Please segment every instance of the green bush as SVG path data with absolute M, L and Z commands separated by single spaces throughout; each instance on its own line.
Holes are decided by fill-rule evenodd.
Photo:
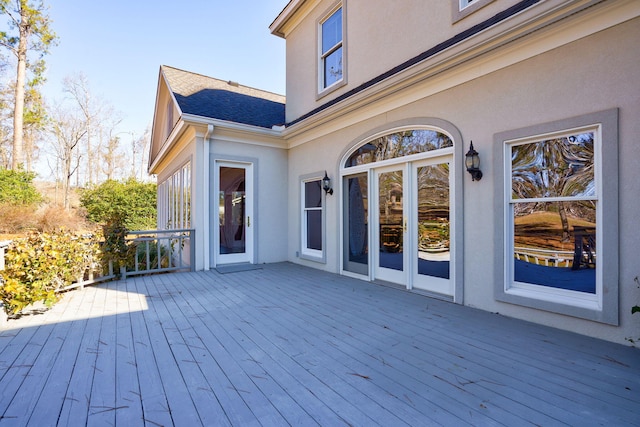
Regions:
M 50 233 L 31 232 L 24 238 L 15 239 L 9 246 L 5 256 L 5 270 L 0 271 L 0 296 L 6 312 L 16 314 L 32 303 L 43 301 L 48 307 L 56 302 L 58 298 L 56 291 L 71 284 L 84 275 L 88 268 L 98 264 L 101 258 L 100 250 L 95 237 L 77 235 L 64 230 Z
M 82 206 L 86 209 L 88 219 L 96 223 L 105 224 L 113 218 L 119 218 L 123 221 L 126 228 L 130 230 L 139 230 L 156 229 L 156 183 L 145 183 L 132 179 L 123 182 L 110 180 L 82 192 L 80 201 Z
M 0 168 L 0 203 L 5 203 L 15 205 L 32 205 L 42 202 L 42 197 L 32 182 L 35 177 L 35 173 L 18 170 L 11 170 Z
M 105 270 L 111 261 L 117 275 L 121 267 L 128 267 L 133 265 L 134 255 L 130 246 L 126 240 L 129 232 L 124 223 L 124 218 L 116 214 L 108 219 L 103 227 L 104 242 L 102 243 L 103 263 Z

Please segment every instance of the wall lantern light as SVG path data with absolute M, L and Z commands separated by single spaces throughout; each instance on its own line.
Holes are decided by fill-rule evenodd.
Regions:
M 333 194 L 333 190 L 331 187 L 331 180 L 328 176 L 326 171 L 325 170 L 325 175 L 323 179 L 322 180 L 322 186 L 326 194 Z
M 479 181 L 483 175 L 480 169 L 479 170 L 480 161 L 478 152 L 474 149 L 472 140 L 471 142 L 469 151 L 465 154 L 465 163 L 467 171 L 471 174 L 473 181 Z

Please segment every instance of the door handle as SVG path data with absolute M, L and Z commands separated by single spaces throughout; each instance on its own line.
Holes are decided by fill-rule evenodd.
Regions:
M 248 215 L 247 217 L 247 227 L 250 227 L 251 225 L 250 217 Z
M 407 230 L 407 220 L 408 219 L 404 218 L 403 226 L 403 230 L 406 234 Z

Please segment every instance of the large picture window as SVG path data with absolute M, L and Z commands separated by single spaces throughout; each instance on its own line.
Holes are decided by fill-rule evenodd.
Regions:
M 509 211 L 512 234 L 511 238 L 513 267 L 513 285 L 523 283 L 573 291 L 592 295 L 596 294 L 597 248 L 597 234 L 598 200 L 596 176 L 596 159 L 597 129 L 592 128 L 580 131 L 574 131 L 539 140 L 508 145 L 510 161 L 510 192 Z
M 504 259 L 498 262 L 499 274 L 505 278 L 496 292 L 497 299 L 605 322 L 617 324 L 617 109 L 608 112 L 600 113 L 498 135 L 496 141 L 499 145 L 503 176 L 496 187 L 504 190 L 500 210 L 504 212 L 497 228 L 504 231 L 503 241 Z
M 339 8 L 320 24 L 320 59 L 319 63 L 320 67 L 319 73 L 320 81 L 320 91 L 321 91 L 343 80 L 343 9 Z

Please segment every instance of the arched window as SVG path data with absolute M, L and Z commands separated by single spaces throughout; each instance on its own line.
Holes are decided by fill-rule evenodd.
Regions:
M 366 143 L 358 148 L 347 160 L 345 164 L 346 168 L 402 157 L 436 150 L 444 148 L 453 147 L 453 142 L 450 137 L 443 133 L 434 130 L 422 129 L 410 130 L 399 131 L 379 137 Z

